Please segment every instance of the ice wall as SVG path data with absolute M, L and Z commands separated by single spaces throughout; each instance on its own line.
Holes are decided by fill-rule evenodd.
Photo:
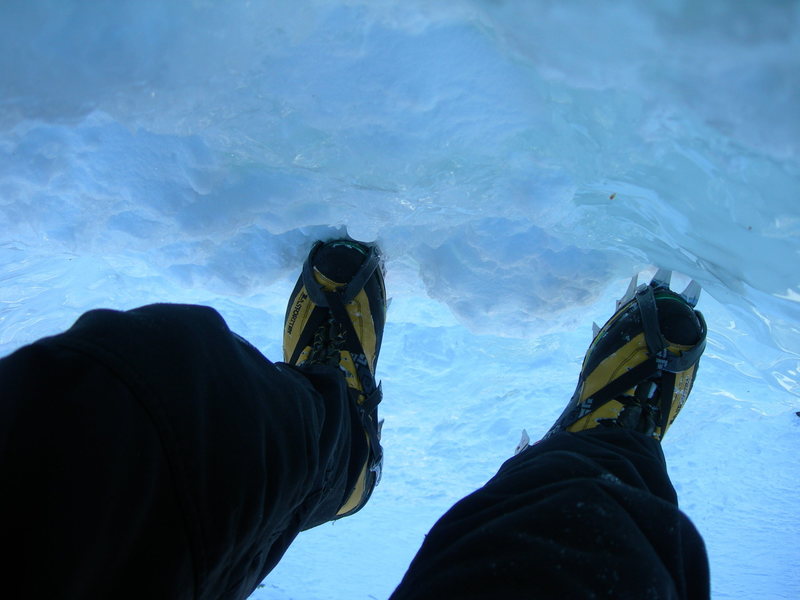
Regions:
M 418 3 L 360 2 L 262 3 L 120 3 L 20 2 L 4 6 L 2 71 L 3 211 L 8 239 L 35 245 L 44 238 L 63 252 L 142 252 L 148 263 L 181 284 L 221 279 L 222 289 L 248 293 L 281 277 L 296 258 L 294 231 L 304 227 L 346 225 L 355 236 L 382 239 L 390 257 L 414 263 L 432 296 L 445 302 L 473 329 L 535 334 L 569 321 L 571 307 L 594 300 L 608 280 L 650 264 L 672 267 L 700 280 L 709 292 L 753 321 L 753 332 L 781 349 L 797 353 L 797 149 L 797 4 L 772 2 L 729 10 L 723 2 L 664 2 L 647 9 L 628 2 L 598 11 L 589 3 Z M 243 249 L 261 253 L 269 264 L 244 260 L 233 272 L 226 257 Z
M 800 3 L 792 1 L 661 0 L 657 2 L 447 1 L 158 2 L 150 1 L 83 2 L 5 1 L 0 14 L 0 354 L 69 325 L 81 311 L 100 305 L 124 308 L 160 299 L 212 303 L 273 358 L 281 352 L 276 341 L 287 290 L 312 239 L 341 232 L 381 242 L 387 257 L 395 334 L 404 343 L 386 354 L 407 362 L 410 347 L 422 358 L 388 374 L 400 386 L 447 373 L 451 387 L 459 375 L 451 368 L 477 333 L 489 345 L 487 373 L 506 367 L 508 352 L 554 370 L 556 355 L 573 370 L 585 343 L 566 351 L 578 326 L 588 342 L 588 317 L 603 319 L 622 279 L 657 265 L 674 269 L 703 284 L 711 331 L 708 356 L 718 367 L 719 390 L 767 418 L 796 408 L 800 387 L 800 164 L 797 159 L 800 136 Z M 726 422 L 724 396 L 719 397 L 709 428 Z M 574 377 L 558 372 L 545 381 L 547 390 Z M 498 436 L 518 419 L 496 414 Z M 514 386 L 523 407 L 525 382 Z M 396 408 L 402 424 L 416 417 Z M 725 391 L 726 377 L 740 388 Z

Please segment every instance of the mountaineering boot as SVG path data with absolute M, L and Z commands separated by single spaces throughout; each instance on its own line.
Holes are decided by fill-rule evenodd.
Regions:
M 601 329 L 594 326 L 594 337 L 584 359 L 576 391 L 562 414 L 544 438 L 560 431 L 576 432 L 597 427 L 621 427 L 636 430 L 660 441 L 687 399 L 695 378 L 700 357 L 704 350 L 707 330 L 703 315 L 694 309 L 700 292 L 700 286 L 693 280 L 681 295 L 669 289 L 670 271 L 659 270 L 650 283 L 636 287 L 636 276 L 632 280 L 627 292 L 617 303 L 617 310 Z
M 366 503 L 380 477 L 382 465 L 382 452 L 377 407 L 382 395 L 381 388 L 374 376 L 382 339 L 387 305 L 381 258 L 377 246 L 348 239 L 339 239 L 326 242 L 319 241 L 312 248 L 288 303 L 284 325 L 283 349 L 285 362 L 298 366 L 309 365 L 327 365 L 338 369 L 345 378 L 352 401 L 357 408 L 368 446 L 367 460 L 361 467 L 356 480 L 335 518 L 340 518 L 354 513 Z

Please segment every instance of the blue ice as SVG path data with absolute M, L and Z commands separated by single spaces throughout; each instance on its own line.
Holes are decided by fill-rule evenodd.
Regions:
M 710 325 L 709 343 L 692 398 L 663 444 L 682 507 L 706 536 L 715 598 L 800 598 L 798 536 L 800 361 L 800 3 L 670 0 L 648 3 L 470 1 L 302 0 L 295 2 L 3 2 L 0 14 L 0 355 L 67 327 L 85 310 L 96 307 L 128 308 L 155 301 L 196 302 L 216 306 L 235 329 L 277 360 L 284 303 L 309 246 L 316 238 L 344 234 L 380 242 L 386 254 L 391 307 L 379 372 L 384 386 L 386 474 L 369 505 L 355 517 L 304 533 L 253 597 L 286 600 L 385 598 L 394 588 L 430 526 L 452 503 L 487 480 L 512 452 L 523 427 L 535 438 L 549 427 L 572 392 L 593 321 L 604 322 L 632 274 L 666 267 L 703 284 L 700 306 Z

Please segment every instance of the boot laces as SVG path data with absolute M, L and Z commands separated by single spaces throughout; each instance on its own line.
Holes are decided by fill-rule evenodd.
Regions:
M 660 379 L 649 379 L 636 386 L 633 395 L 625 395 L 616 398 L 623 404 L 622 410 L 616 418 L 610 419 L 598 419 L 598 425 L 605 427 L 619 427 L 631 429 L 650 435 L 654 432 L 660 417 L 661 407 L 658 401 L 660 394 Z
M 340 354 L 345 342 L 345 334 L 342 326 L 332 316 L 315 331 L 314 338 L 308 358 L 305 362 L 307 364 L 321 364 L 331 366 L 338 366 L 340 359 Z

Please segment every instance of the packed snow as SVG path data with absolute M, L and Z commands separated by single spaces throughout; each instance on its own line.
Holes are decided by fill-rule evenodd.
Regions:
M 648 278 L 658 266 L 676 270 L 676 289 L 693 278 L 705 288 L 699 306 L 709 322 L 709 343 L 692 397 L 663 444 L 682 506 L 704 535 L 710 556 L 713 598 L 800 598 L 799 505 L 800 355 L 800 3 L 794 1 L 662 0 L 658 2 L 345 0 L 191 2 L 11 0 L 0 7 L 0 355 L 69 326 L 82 312 L 95 307 L 128 308 L 157 301 L 194 302 L 217 307 L 232 327 L 277 361 L 285 302 L 312 241 L 343 234 L 381 243 L 392 302 L 378 372 L 384 387 L 385 476 L 366 508 L 350 518 L 304 533 L 252 598 L 283 600 L 379 599 L 389 596 L 432 524 L 454 502 L 486 481 L 513 451 L 523 427 L 537 440 L 560 413 L 574 387 L 593 321 L 603 324 L 634 273 Z

